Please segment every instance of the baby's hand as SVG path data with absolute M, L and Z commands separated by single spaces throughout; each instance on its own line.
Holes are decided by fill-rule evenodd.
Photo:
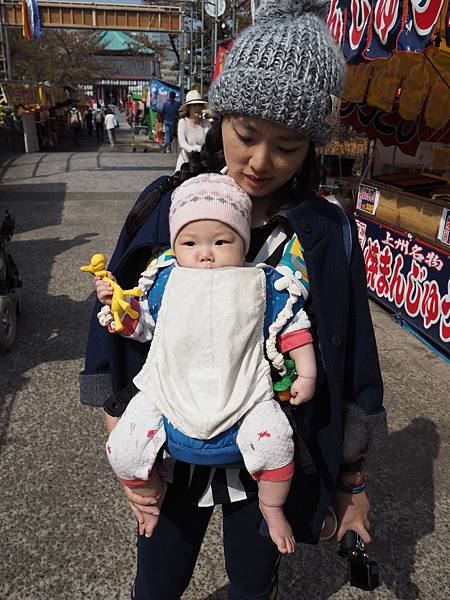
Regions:
M 314 395 L 316 382 L 316 377 L 303 377 L 299 375 L 292 385 L 290 390 L 291 396 L 290 403 L 296 406 L 306 402 L 312 399 Z
M 113 287 L 109 283 L 102 280 L 102 278 L 95 276 L 95 284 L 96 294 L 98 299 L 101 303 L 106 305 L 111 306 L 113 293 Z M 113 275 L 109 275 L 109 278 L 114 281 L 117 281 Z

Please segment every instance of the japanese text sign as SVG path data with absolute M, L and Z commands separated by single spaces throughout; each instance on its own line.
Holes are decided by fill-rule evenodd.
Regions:
M 430 245 L 408 233 L 401 232 L 358 215 L 356 219 L 360 244 L 363 250 L 369 294 L 395 313 L 399 313 L 406 322 L 411 325 L 423 336 L 447 356 L 450 356 L 450 254 Z

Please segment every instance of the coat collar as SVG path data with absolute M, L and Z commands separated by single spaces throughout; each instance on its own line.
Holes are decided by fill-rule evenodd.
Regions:
M 337 222 L 335 213 L 329 206 L 327 201 L 313 194 L 305 198 L 296 206 L 288 212 L 287 217 L 288 220 L 300 239 L 302 246 L 306 251 L 311 251 L 322 240 L 327 236 L 331 225 L 331 221 Z

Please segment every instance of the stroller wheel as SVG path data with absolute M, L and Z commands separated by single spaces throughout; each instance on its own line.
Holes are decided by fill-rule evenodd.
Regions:
M 6 351 L 11 349 L 14 344 L 16 336 L 16 325 L 17 317 L 16 310 L 12 301 L 8 296 L 2 296 L 0 299 L 0 351 Z

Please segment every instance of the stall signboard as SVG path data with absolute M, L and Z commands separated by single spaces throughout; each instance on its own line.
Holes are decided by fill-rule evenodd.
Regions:
M 450 253 L 431 245 L 409 233 L 400 231 L 358 214 L 356 220 L 360 244 L 363 250 L 369 294 L 390 310 L 398 314 L 421 335 L 446 356 L 450 358 Z
M 169 98 L 170 92 L 175 92 L 176 96 L 176 100 L 180 101 L 180 91 L 168 85 L 157 80 L 152 80 L 150 86 L 150 107 L 154 110 L 161 112 L 165 103 Z
M 446 208 L 443 208 L 438 235 L 438 239 L 442 242 L 450 246 L 450 209 Z
M 372 215 L 375 215 L 379 202 L 380 192 L 377 188 L 364 184 L 360 184 L 358 192 L 357 201 L 357 208 Z
M 8 104 L 22 105 L 25 106 L 38 105 L 40 101 L 38 84 L 22 83 L 7 81 L 0 83 L 3 93 L 7 100 Z

